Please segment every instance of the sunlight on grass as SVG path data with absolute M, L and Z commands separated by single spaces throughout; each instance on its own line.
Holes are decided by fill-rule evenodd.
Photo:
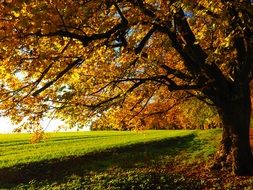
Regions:
M 119 189 L 123 190 L 134 189 L 166 189 L 170 190 L 181 189 L 248 189 L 253 185 L 251 178 L 236 178 L 225 171 L 222 174 L 209 172 L 207 177 L 207 164 L 213 159 L 213 155 L 217 149 L 221 138 L 221 129 L 210 129 L 212 130 L 150 131 L 146 131 L 138 133 L 133 132 L 101 131 L 70 133 L 49 133 L 47 141 L 36 144 L 28 144 L 29 134 L 11 135 L 0 135 L 1 160 L 0 177 L 4 176 L 0 182 L 0 187 L 7 189 L 42 189 L 46 190 L 65 189 Z
M 124 131 L 120 132 L 116 131 L 102 131 L 80 132 L 58 133 L 47 133 L 47 139 L 43 142 L 36 144 L 30 144 L 29 141 L 31 134 L 4 134 L 0 135 L 0 168 L 14 166 L 18 164 L 22 164 L 32 162 L 36 162 L 44 160 L 48 160 L 58 158 L 62 158 L 68 156 L 78 156 L 86 154 L 91 152 L 105 150 L 105 149 L 119 147 L 137 143 L 140 142 L 157 141 L 163 139 L 181 136 L 185 136 L 191 134 L 191 131 L 186 131 L 182 130 L 178 131 L 160 131 L 150 131 L 136 132 Z

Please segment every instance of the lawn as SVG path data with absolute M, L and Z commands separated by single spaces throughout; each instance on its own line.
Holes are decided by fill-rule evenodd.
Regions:
M 31 144 L 29 141 L 31 137 L 31 134 L 0 134 L 0 168 L 11 167 L 20 164 L 24 164 L 46 160 L 59 159 L 70 156 L 78 156 L 93 152 L 100 151 L 110 148 L 120 147 L 132 144 L 148 142 L 153 141 L 157 141 L 162 139 L 180 137 L 188 135 L 193 132 L 185 130 L 171 131 L 158 131 L 145 131 L 141 132 L 121 131 L 99 131 L 77 132 L 55 133 L 47 133 L 45 140 L 39 143 L 35 144 Z
M 0 170 L 0 186 L 4 189 L 42 189 L 46 190 L 63 189 L 83 189 L 87 190 L 98 189 L 102 190 L 107 189 L 117 190 L 142 189 L 170 189 L 174 190 L 179 189 L 241 189 L 250 190 L 253 185 L 253 179 L 249 177 L 236 177 L 231 175 L 229 171 L 213 172 L 209 171 L 208 167 L 219 144 L 221 133 L 221 129 L 211 129 L 213 130 L 165 131 L 123 132 L 109 131 L 101 132 L 55 133 L 48 134 L 48 139 L 44 142 L 37 144 L 29 144 L 29 134 L 23 135 L 4 135 L 0 136 L 1 142 L 1 148 L 4 148 L 5 155 L 0 157 L 6 159 Z M 24 157 L 29 154 L 29 160 Z

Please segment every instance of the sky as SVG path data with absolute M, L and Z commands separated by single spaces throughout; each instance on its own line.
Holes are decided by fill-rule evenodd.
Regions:
M 9 133 L 16 127 L 14 126 L 13 126 L 8 118 L 4 118 L 2 116 L 0 119 L 0 133 Z
M 42 122 L 42 126 L 44 130 L 48 132 L 52 132 L 57 131 L 58 127 L 59 126 L 64 125 L 64 122 L 60 120 L 52 120 L 46 119 Z M 12 133 L 13 129 L 18 126 L 13 126 L 10 120 L 10 119 L 4 117 L 0 117 L 0 133 Z M 66 131 L 68 132 L 73 131 L 77 131 L 77 128 L 72 128 L 74 129 L 62 129 L 59 131 Z M 79 130 L 80 131 L 88 131 L 89 129 L 84 127 L 83 129 Z

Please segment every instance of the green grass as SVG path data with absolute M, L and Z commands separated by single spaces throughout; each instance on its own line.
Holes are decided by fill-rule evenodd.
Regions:
M 52 133 L 47 141 L 34 145 L 28 143 L 29 135 L 10 135 L 0 136 L 2 145 L 7 144 L 6 151 L 13 151 L 13 156 L 9 155 L 9 157 L 14 159 L 5 162 L 9 167 L 3 165 L 0 169 L 0 189 L 37 189 L 52 190 L 61 189 L 100 190 L 109 189 L 114 190 L 118 189 L 122 190 L 135 189 L 163 189 L 167 190 L 174 189 L 251 189 L 253 182 L 252 178 L 236 178 L 227 171 L 212 173 L 205 168 L 212 160 L 214 154 L 218 147 L 221 136 L 221 129 L 183 131 L 147 131 L 139 133 L 129 132 L 117 132 L 113 131 L 97 132 L 61 133 L 56 134 Z M 19 149 L 30 155 L 31 159 L 26 161 L 12 161 L 20 159 L 15 155 L 20 154 Z M 41 158 L 46 150 L 49 156 Z M 29 153 L 31 151 L 36 152 L 36 154 Z
M 46 160 L 56 159 L 63 158 L 69 156 L 77 156 L 84 155 L 91 152 L 104 150 L 110 148 L 120 147 L 141 142 L 155 141 L 167 138 L 189 135 L 192 131 L 146 131 L 137 133 L 137 132 L 124 131 L 120 132 L 116 131 L 93 131 L 89 132 L 81 132 L 59 133 L 50 133 L 46 134 L 47 138 L 45 141 L 37 144 L 32 144 L 28 142 L 32 134 L 0 134 L 0 168 L 8 167 L 12 167 L 19 164 L 24 164 Z

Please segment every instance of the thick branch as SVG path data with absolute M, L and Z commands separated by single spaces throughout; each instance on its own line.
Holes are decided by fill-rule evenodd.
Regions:
M 170 91 L 181 90 L 195 90 L 203 88 L 203 85 L 197 84 L 183 84 L 181 85 L 177 84 L 171 79 L 164 75 L 158 75 L 160 76 L 156 76 L 145 78 L 130 78 L 115 80 L 114 83 L 126 82 L 129 81 L 134 82 L 134 85 L 127 90 L 127 93 L 131 92 L 138 87 L 146 82 L 151 81 L 149 82 L 154 82 L 162 84 L 167 86 Z
M 193 8 L 195 8 L 201 11 L 205 11 L 205 13 L 217 19 L 217 18 L 221 17 L 219 15 L 213 12 L 207 8 L 196 1 L 193 1 Z
M 195 77 L 196 83 L 203 85 L 209 81 L 215 81 L 209 89 L 210 90 L 219 92 L 216 96 L 226 96 L 227 93 L 228 83 L 226 79 L 221 71 L 218 66 L 214 63 L 208 64 L 206 61 L 207 55 L 197 42 L 195 37 L 185 17 L 184 13 L 181 8 L 177 13 L 175 17 L 175 24 L 177 29 L 177 33 L 169 30 L 171 29 L 167 26 L 160 26 L 159 29 L 162 32 L 166 33 L 172 42 L 172 45 L 180 55 L 183 59 L 188 69 Z M 181 41 L 177 38 L 180 37 Z M 211 94 L 205 94 L 209 96 Z
M 135 53 L 138 54 L 141 52 L 147 42 L 151 37 L 153 34 L 157 29 L 156 25 L 155 27 L 154 25 L 144 37 L 137 47 L 135 49 Z
M 155 18 L 156 16 L 154 12 L 155 11 L 153 11 L 150 9 L 146 8 L 142 0 L 128 0 L 131 4 L 137 7 L 146 15 L 150 17 Z
M 91 42 L 97 40 L 109 38 L 115 33 L 121 29 L 125 28 L 129 22 L 123 17 L 120 23 L 117 24 L 107 31 L 103 33 L 94 34 L 90 36 L 77 34 L 66 30 L 59 30 L 55 32 L 50 32 L 45 34 L 40 31 L 33 33 L 23 34 L 23 36 L 29 36 L 33 35 L 41 37 L 59 36 L 63 37 L 67 37 L 69 38 L 78 40 L 83 43 L 84 46 L 86 46 Z

